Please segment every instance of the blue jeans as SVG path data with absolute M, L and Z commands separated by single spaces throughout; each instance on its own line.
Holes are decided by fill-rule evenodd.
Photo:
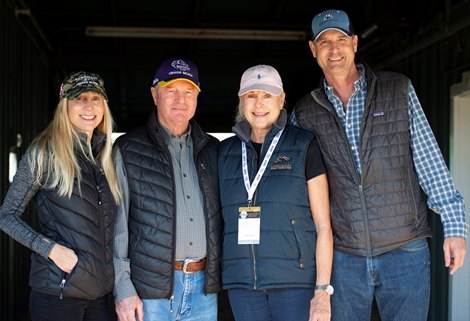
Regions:
M 166 299 L 143 299 L 144 321 L 174 321 L 178 320 L 185 321 L 217 321 L 217 293 L 204 295 L 204 287 L 205 279 L 204 270 L 189 274 L 185 274 L 181 271 L 175 271 L 174 288 L 173 296 L 170 300 Z
M 253 290 L 241 289 L 232 289 L 228 290 L 228 295 L 231 307 L 236 321 L 308 321 L 309 317 L 310 301 L 313 297 L 314 293 L 313 289 L 289 288 L 283 288 L 281 289 Z
M 372 302 L 375 295 L 380 316 L 382 321 L 426 321 L 429 309 L 430 291 L 430 254 L 426 239 L 421 239 L 409 243 L 402 247 L 375 257 L 364 257 L 347 254 L 339 251 L 334 252 L 332 279 L 332 284 L 336 290 L 331 298 L 332 312 L 332 321 L 359 321 L 370 320 Z

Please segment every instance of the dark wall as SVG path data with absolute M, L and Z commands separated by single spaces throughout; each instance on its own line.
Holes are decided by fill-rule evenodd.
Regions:
M 49 90 L 48 75 L 48 59 L 38 39 L 31 30 L 31 26 L 19 23 L 14 12 L 14 6 L 8 1 L 0 1 L 0 91 L 0 194 L 2 201 L 8 187 L 9 152 L 15 153 L 20 157 L 24 152 L 27 146 L 39 131 L 43 129 L 48 119 L 48 94 Z M 0 321 L 16 321 L 27 320 L 29 289 L 28 285 L 30 261 L 29 256 L 31 252 L 0 231 Z M 32 209 L 28 207 L 22 218 L 36 226 Z

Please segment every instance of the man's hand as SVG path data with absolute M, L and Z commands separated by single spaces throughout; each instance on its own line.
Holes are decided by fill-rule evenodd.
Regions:
M 444 253 L 445 262 L 445 266 L 450 269 L 450 275 L 453 275 L 459 268 L 463 266 L 466 253 L 466 240 L 462 237 L 449 237 L 445 238 L 443 247 Z
M 143 321 L 143 304 L 138 296 L 132 296 L 124 299 L 116 303 L 115 308 L 119 321 Z M 136 313 L 138 318 L 136 320 Z
M 331 312 L 330 295 L 323 291 L 315 291 L 315 296 L 310 302 L 310 316 L 309 321 L 330 321 L 331 317 Z

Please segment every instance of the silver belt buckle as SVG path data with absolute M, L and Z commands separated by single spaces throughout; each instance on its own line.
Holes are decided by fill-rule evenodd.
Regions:
M 183 263 L 183 267 L 182 269 L 184 274 L 189 274 L 194 273 L 193 271 L 189 271 L 189 273 L 187 270 L 188 266 L 190 263 L 194 263 L 199 261 L 199 259 L 195 259 L 190 258 L 186 259 L 185 259 Z

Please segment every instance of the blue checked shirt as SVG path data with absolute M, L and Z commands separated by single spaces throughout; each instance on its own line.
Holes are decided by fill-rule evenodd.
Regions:
M 408 111 L 410 121 L 409 128 L 413 161 L 421 187 L 428 197 L 427 206 L 435 212 L 441 215 L 441 220 L 443 224 L 445 237 L 467 237 L 468 226 L 465 220 L 465 208 L 462 196 L 456 189 L 441 152 L 418 99 L 411 81 L 408 88 L 409 107 Z M 367 84 L 364 75 L 364 65 L 358 64 L 357 66 L 362 76 L 354 84 L 355 91 L 348 101 L 346 111 L 344 111 L 341 101 L 334 93 L 333 88 L 327 84 L 326 79 L 323 83 L 326 95 L 333 106 L 349 140 L 351 150 L 358 172 L 361 173 L 360 150 L 360 130 L 367 91 Z M 292 115 L 290 122 L 294 125 L 298 125 L 295 115 Z

